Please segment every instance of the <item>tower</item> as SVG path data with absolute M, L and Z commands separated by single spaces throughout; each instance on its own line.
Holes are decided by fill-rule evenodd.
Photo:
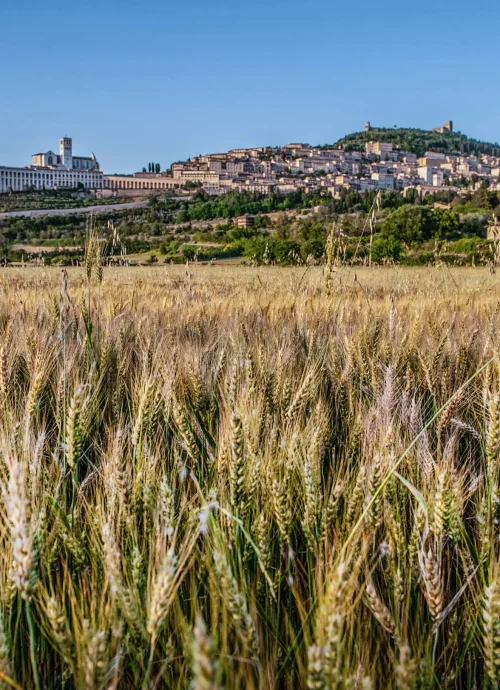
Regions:
M 366 122 L 365 127 L 365 132 L 367 132 L 371 131 L 371 124 L 368 120 L 368 122 Z
M 73 169 L 72 144 L 72 139 L 65 137 L 60 139 L 59 145 L 59 149 L 61 160 L 61 165 L 66 168 Z

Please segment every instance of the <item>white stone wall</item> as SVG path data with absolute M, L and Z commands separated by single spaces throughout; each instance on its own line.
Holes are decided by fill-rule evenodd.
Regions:
M 85 189 L 101 189 L 103 185 L 103 171 L 80 171 L 60 169 L 38 168 L 24 168 L 0 167 L 0 193 L 23 191 L 33 188 L 37 190 L 60 188 L 62 187 L 75 188 L 81 183 Z
M 104 175 L 104 188 L 114 190 L 147 190 L 151 191 L 158 190 L 174 189 L 180 187 L 180 182 L 173 179 L 174 178 L 160 177 L 148 178 L 123 175 Z

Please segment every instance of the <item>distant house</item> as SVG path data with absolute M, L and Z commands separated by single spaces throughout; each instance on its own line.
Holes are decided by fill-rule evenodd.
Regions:
M 393 152 L 393 144 L 388 142 L 374 141 L 370 141 L 365 144 L 365 151 L 367 155 L 373 154 L 376 155 L 381 155 Z
M 236 226 L 242 228 L 248 228 L 253 227 L 255 220 L 255 215 L 243 215 L 239 217 L 234 218 L 233 221 Z

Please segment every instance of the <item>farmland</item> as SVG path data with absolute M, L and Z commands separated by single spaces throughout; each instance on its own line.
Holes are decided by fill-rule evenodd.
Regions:
M 135 208 L 109 205 L 90 215 L 77 208 L 49 212 L 45 210 L 31 211 L 32 216 L 10 216 L 0 219 L 0 256 L 3 263 L 29 263 L 62 266 L 72 266 L 82 262 L 85 238 L 89 224 L 98 227 L 101 240 L 106 240 L 104 263 L 117 261 L 112 252 L 120 244 L 120 258 L 134 256 L 133 263 L 182 263 L 186 261 L 239 260 L 256 265 L 302 266 L 325 263 L 328 236 L 334 234 L 336 259 L 347 265 L 376 264 L 473 266 L 493 264 L 496 248 L 489 238 L 489 228 L 500 211 L 500 196 L 483 188 L 475 192 L 461 195 L 446 191 L 421 198 L 415 194 L 404 197 L 390 190 L 379 195 L 346 191 L 336 200 L 327 194 L 296 193 L 284 196 L 232 192 L 212 199 L 200 189 L 192 198 L 168 196 L 135 203 Z
M 500 448 L 499 275 L 484 268 L 428 267 L 278 267 L 165 265 L 154 268 L 104 268 L 96 236 L 88 239 L 82 268 L 0 268 L 0 685 L 22 689 L 60 688 L 335 689 L 496 687 L 500 676 L 499 452 Z

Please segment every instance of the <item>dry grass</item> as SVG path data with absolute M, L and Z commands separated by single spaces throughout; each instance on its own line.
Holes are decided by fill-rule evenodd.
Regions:
M 0 688 L 47 688 L 329 689 L 497 687 L 500 675 L 500 586 L 499 535 L 500 367 L 497 361 L 500 278 L 480 269 L 384 269 L 334 272 L 327 294 L 321 269 L 174 267 L 102 270 L 95 245 L 85 269 L 71 271 L 66 281 L 58 270 L 4 270 L 0 275 Z

